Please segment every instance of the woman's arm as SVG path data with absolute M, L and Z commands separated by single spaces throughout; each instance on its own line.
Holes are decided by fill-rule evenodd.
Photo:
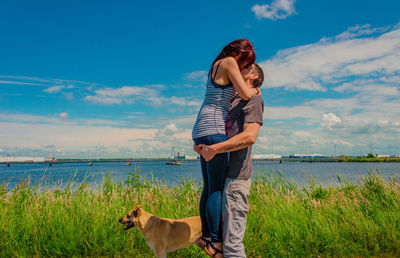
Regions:
M 226 71 L 228 75 L 229 79 L 232 83 L 234 87 L 240 98 L 244 100 L 248 100 L 249 99 L 253 96 L 257 94 L 258 94 L 258 90 L 254 88 L 249 88 L 244 81 L 239 69 L 238 65 L 236 61 L 233 57 L 228 57 L 224 59 L 222 64 L 221 64 Z
M 231 152 L 245 148 L 254 144 L 256 141 L 261 125 L 255 121 L 254 123 L 245 123 L 243 132 L 236 135 L 226 141 L 218 143 L 212 145 L 208 145 L 200 144 L 194 147 L 197 153 L 200 149 L 203 157 L 207 162 L 212 159 L 216 155 L 222 153 Z

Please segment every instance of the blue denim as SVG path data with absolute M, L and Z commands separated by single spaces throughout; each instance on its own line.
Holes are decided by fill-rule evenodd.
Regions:
M 228 156 L 228 153 L 218 154 L 211 160 L 207 163 L 201 156 L 201 166 L 204 185 L 200 201 L 200 214 L 202 225 L 202 237 L 210 237 L 212 242 L 219 243 L 217 242 L 222 242 L 222 225 L 221 221 L 222 201 L 222 192 L 224 187 L 226 176 L 228 161 Z M 210 145 L 228 140 L 225 134 L 216 134 L 212 135 L 206 136 L 193 139 L 196 145 L 201 144 Z

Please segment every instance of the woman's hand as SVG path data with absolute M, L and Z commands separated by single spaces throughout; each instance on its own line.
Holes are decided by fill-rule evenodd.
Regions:
M 261 96 L 261 92 L 259 88 L 258 87 L 254 88 L 257 90 L 257 95 L 260 96 Z
M 200 155 L 201 155 L 202 147 L 201 149 L 198 145 L 194 144 L 193 147 L 194 151 Z
M 207 162 L 213 159 L 217 153 L 213 145 L 209 145 L 199 144 L 198 147 L 201 148 L 201 155 L 204 159 Z

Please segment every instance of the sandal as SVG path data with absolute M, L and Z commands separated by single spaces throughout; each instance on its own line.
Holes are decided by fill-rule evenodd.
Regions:
M 212 254 L 209 252 L 207 248 L 206 248 L 205 248 L 208 255 L 212 257 L 215 257 L 218 253 L 223 254 L 223 250 L 219 249 L 214 246 L 212 242 L 210 242 L 208 246 L 207 244 L 207 247 L 210 246 L 211 246 L 214 251 L 214 253 Z
M 202 238 L 201 236 L 197 243 L 198 246 L 204 250 L 206 250 L 209 245 L 210 245 L 211 241 L 207 239 L 202 236 Z M 200 241 L 201 239 L 204 243 L 205 241 L 205 245 L 200 244 L 199 240 Z

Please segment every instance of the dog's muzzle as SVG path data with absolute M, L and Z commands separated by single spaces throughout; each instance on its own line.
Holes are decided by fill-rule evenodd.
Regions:
M 122 224 L 125 225 L 124 230 L 127 230 L 133 227 L 134 227 L 134 223 L 129 220 L 124 220 L 124 218 L 122 218 L 118 221 Z

